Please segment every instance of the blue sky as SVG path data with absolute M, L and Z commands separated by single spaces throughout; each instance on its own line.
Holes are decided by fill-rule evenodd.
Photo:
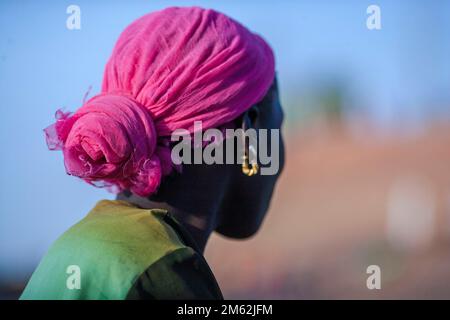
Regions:
M 302 109 L 314 109 L 313 105 L 294 103 L 299 95 L 304 95 L 320 82 L 335 78 L 345 81 L 351 104 L 368 114 L 381 126 L 394 126 L 400 118 L 407 123 L 417 123 L 435 117 L 449 116 L 450 102 L 450 1 L 237 1 L 0 1 L 0 91 L 1 111 L 0 141 L 3 146 L 0 175 L 0 275 L 23 274 L 30 270 L 57 236 L 86 214 L 96 201 L 103 198 L 113 198 L 106 191 L 94 188 L 74 178 L 65 175 L 61 154 L 47 151 L 42 130 L 53 121 L 54 110 L 61 107 L 73 110 L 79 107 L 86 91 L 92 85 L 92 95 L 99 91 L 104 65 L 120 32 L 132 21 L 143 14 L 172 5 L 211 7 L 230 15 L 267 39 L 276 52 L 277 70 L 288 121 L 295 123 Z M 366 27 L 366 8 L 373 3 L 381 6 L 382 30 L 370 32 Z M 67 30 L 66 25 L 66 9 L 71 3 L 81 7 L 81 30 Z

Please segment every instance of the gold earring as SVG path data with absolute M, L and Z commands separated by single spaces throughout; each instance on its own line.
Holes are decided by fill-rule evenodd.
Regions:
M 259 167 L 256 160 L 250 164 L 250 160 L 249 153 L 252 152 L 253 158 L 253 159 L 257 159 L 256 151 L 251 144 L 249 140 L 248 144 L 245 137 L 245 132 L 250 125 L 250 120 L 248 114 L 248 112 L 246 112 L 243 117 L 242 125 L 243 133 L 243 139 L 242 143 L 244 150 L 242 159 L 243 159 L 242 167 L 242 171 L 245 175 L 250 176 L 256 175 L 259 171 Z
M 258 173 L 259 169 L 259 167 L 257 163 L 252 163 L 250 167 L 250 165 L 248 156 L 244 155 L 243 157 L 242 170 L 243 173 L 248 176 L 252 176 Z

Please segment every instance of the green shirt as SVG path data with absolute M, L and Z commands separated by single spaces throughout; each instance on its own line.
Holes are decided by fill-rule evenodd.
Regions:
M 186 231 L 166 210 L 154 209 L 141 209 L 125 201 L 102 200 L 91 210 L 87 216 L 67 231 L 53 244 L 36 269 L 22 294 L 21 299 L 223 299 L 222 295 L 215 279 L 205 260 Z

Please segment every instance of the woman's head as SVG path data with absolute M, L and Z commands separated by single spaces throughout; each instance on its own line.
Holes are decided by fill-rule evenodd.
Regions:
M 230 236 L 245 237 L 256 231 L 266 211 L 278 175 L 248 177 L 242 174 L 241 165 L 184 165 L 181 173 L 173 173 L 175 167 L 171 159 L 170 136 L 176 129 L 184 129 L 193 135 L 195 122 L 201 121 L 202 129 L 223 128 L 240 122 L 244 113 L 249 113 L 251 125 L 256 129 L 280 129 L 283 114 L 279 105 L 275 76 L 273 51 L 263 39 L 232 19 L 218 12 L 195 7 L 187 8 L 174 7 L 143 16 L 128 26 L 120 36 L 105 69 L 101 93 L 89 100 L 73 114 L 57 111 L 57 122 L 45 130 L 50 149 L 63 150 L 66 172 L 96 186 L 105 186 L 118 192 L 124 191 L 142 197 L 156 197 L 169 204 L 174 203 L 187 212 L 199 211 L 204 213 L 214 210 L 219 214 L 218 231 Z M 279 136 L 281 162 L 282 167 L 284 150 Z

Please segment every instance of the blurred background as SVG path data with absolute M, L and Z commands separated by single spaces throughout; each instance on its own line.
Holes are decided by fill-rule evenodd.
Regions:
M 282 103 L 286 114 L 287 164 L 276 190 L 269 213 L 260 232 L 250 240 L 238 241 L 213 236 L 207 247 L 206 257 L 222 288 L 225 298 L 325 299 L 366 298 L 450 298 L 450 1 L 399 1 L 287 1 L 88 1 L 0 1 L 0 143 L 3 149 L 0 160 L 0 299 L 16 299 L 40 259 L 57 237 L 86 214 L 99 199 L 113 199 L 113 195 L 65 175 L 61 153 L 47 151 L 42 129 L 52 123 L 55 110 L 61 106 L 73 111 L 79 107 L 88 88 L 92 86 L 91 96 L 99 92 L 104 66 L 120 33 L 130 22 L 146 13 L 172 5 L 210 7 L 230 15 L 264 37 L 274 47 Z M 373 3 L 381 8 L 381 30 L 370 30 L 366 27 L 367 7 Z M 67 8 L 72 3 L 81 8 L 81 30 L 66 29 Z M 368 265 L 378 265 L 381 270 L 381 290 L 368 290 L 366 285 Z

